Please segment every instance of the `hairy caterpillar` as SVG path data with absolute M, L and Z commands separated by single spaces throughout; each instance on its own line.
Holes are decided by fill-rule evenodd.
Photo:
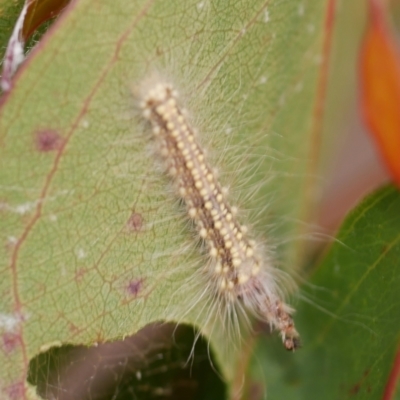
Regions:
M 144 118 L 151 123 L 160 153 L 166 164 L 168 172 L 174 182 L 180 197 L 186 205 L 189 218 L 194 221 L 199 235 L 205 242 L 212 261 L 204 268 L 205 272 L 217 299 L 229 308 L 241 305 L 261 320 L 269 323 L 271 327 L 280 332 L 285 348 L 293 351 L 300 346 L 299 336 L 295 328 L 291 314 L 293 310 L 283 302 L 276 281 L 274 268 L 263 250 L 262 246 L 255 241 L 250 239 L 246 227 L 240 224 L 236 216 L 236 209 L 228 203 L 225 191 L 219 183 L 213 170 L 210 166 L 183 109 L 178 102 L 178 94 L 169 83 L 156 83 L 142 95 L 141 104 Z

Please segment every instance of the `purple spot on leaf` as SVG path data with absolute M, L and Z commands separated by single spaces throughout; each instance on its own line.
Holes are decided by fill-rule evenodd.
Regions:
M 137 296 L 142 289 L 144 281 L 143 277 L 139 279 L 132 280 L 128 283 L 127 287 L 127 291 L 129 295 L 133 297 L 137 297 Z
M 8 354 L 14 350 L 18 345 L 20 341 L 20 336 L 14 333 L 5 333 L 2 335 L 4 352 Z
M 20 400 L 24 398 L 25 389 L 24 386 L 23 382 L 17 382 L 15 383 L 10 385 L 6 387 L 5 387 L 4 391 L 8 398 L 12 400 Z
M 134 212 L 130 217 L 127 223 L 127 227 L 130 233 L 131 232 L 137 232 L 142 230 L 143 225 L 144 221 L 142 215 L 138 213 Z
M 44 129 L 37 131 L 35 135 L 35 139 L 36 149 L 41 152 L 48 152 L 59 149 L 63 141 L 61 137 L 56 130 L 50 129 Z

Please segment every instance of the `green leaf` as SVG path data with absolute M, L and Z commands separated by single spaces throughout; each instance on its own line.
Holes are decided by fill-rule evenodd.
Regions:
M 6 47 L 14 27 L 16 21 L 23 6 L 24 1 L 20 0 L 16 2 L 11 0 L 0 0 L 0 47 L 3 52 Z
M 304 348 L 295 355 L 281 355 L 272 347 L 274 343 L 263 342 L 260 346 L 259 360 L 269 359 L 275 360 L 267 365 L 265 374 L 280 376 L 269 386 L 271 398 L 279 398 L 284 392 L 292 399 L 322 398 L 327 400 L 340 398 L 375 399 L 382 398 L 399 348 L 400 338 L 399 320 L 400 302 L 398 291 L 400 284 L 399 264 L 400 254 L 400 192 L 393 188 L 386 188 L 367 199 L 347 218 L 338 235 L 335 243 L 305 289 L 304 297 L 309 299 L 298 308 L 297 320 L 304 339 Z
M 300 5 L 291 1 L 194 2 L 83 0 L 71 5 L 36 47 L 15 78 L 15 85 L 0 109 L 1 181 L 0 262 L 0 330 L 4 348 L 0 355 L 0 392 L 12 399 L 24 396 L 29 361 L 52 346 L 90 344 L 115 340 L 137 332 L 148 324 L 160 321 L 188 323 L 211 336 L 211 346 L 227 381 L 233 381 L 237 368 L 235 360 L 242 358 L 239 347 L 232 347 L 227 358 L 223 350 L 227 345 L 221 320 L 207 326 L 208 297 L 203 297 L 204 286 L 196 274 L 205 261 L 168 179 L 157 166 L 158 161 L 151 151 L 151 135 L 138 114 L 138 100 L 130 92 L 154 71 L 172 82 L 182 93 L 183 102 L 193 116 L 203 142 L 220 173 L 222 184 L 232 184 L 231 200 L 243 210 L 242 219 L 274 245 L 282 238 L 298 236 L 303 230 L 296 222 L 310 207 L 310 161 L 315 155 L 312 132 L 316 87 L 322 44 L 321 36 L 326 1 L 307 0 Z M 295 246 L 281 245 L 277 253 L 282 265 L 301 264 Z M 267 228 L 277 220 L 280 224 L 270 233 Z M 26 397 L 36 396 L 30 390 Z

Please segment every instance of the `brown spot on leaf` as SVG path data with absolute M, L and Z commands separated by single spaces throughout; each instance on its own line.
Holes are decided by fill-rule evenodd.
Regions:
M 360 383 L 357 383 L 351 387 L 349 391 L 350 396 L 351 395 L 355 395 L 358 394 L 358 393 L 360 389 L 361 385 Z
M 355 384 L 350 388 L 349 393 L 351 395 L 357 395 L 359 392 L 362 386 L 362 385 L 367 377 L 369 375 L 370 371 L 369 369 L 366 369 L 363 374 L 362 379 L 361 377 L 360 381 Z
M 69 323 L 68 327 L 70 332 L 76 334 L 74 333 L 78 333 L 79 332 L 79 328 L 74 324 L 73 323 Z
M 127 223 L 127 227 L 129 232 L 138 232 L 142 230 L 143 225 L 144 221 L 142 215 L 136 212 L 133 212 L 129 219 Z
M 78 284 L 79 283 L 83 280 L 84 276 L 87 272 L 86 268 L 79 268 L 75 273 L 75 280 Z
M 35 133 L 35 141 L 36 149 L 41 152 L 48 152 L 53 151 L 59 149 L 62 144 L 63 140 L 57 131 L 53 129 L 41 129 Z
M 5 352 L 7 354 L 11 353 L 18 345 L 20 341 L 20 336 L 14 333 L 4 333 L 2 336 L 4 353 Z
M 383 246 L 382 245 L 381 254 L 384 255 L 388 252 L 388 251 L 390 248 L 391 247 L 387 244 Z

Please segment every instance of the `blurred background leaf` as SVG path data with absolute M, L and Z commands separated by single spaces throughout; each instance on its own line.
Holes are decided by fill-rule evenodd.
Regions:
M 400 350 L 400 331 L 399 327 L 400 303 L 398 292 L 400 281 L 398 262 L 400 255 L 400 195 L 397 189 L 389 187 L 371 196 L 349 215 L 340 230 L 335 243 L 303 289 L 304 300 L 298 310 L 297 320 L 303 334 L 304 348 L 295 355 L 279 353 L 273 341 L 262 340 L 253 363 L 255 369 L 268 360 L 264 375 L 257 371 L 258 376 L 280 376 L 268 385 L 271 398 L 279 398 L 283 393 L 287 393 L 284 397 L 294 399 L 328 399 L 393 399 L 394 391 L 385 397 L 392 379 L 396 382 L 396 371 L 399 361 L 396 357 Z
M 400 61 L 400 52 L 394 30 L 391 27 L 384 2 L 379 0 L 369 0 L 369 17 L 368 26 L 360 56 L 360 76 L 362 92 L 362 106 L 365 119 L 381 153 L 383 159 L 395 182 L 400 186 Z

